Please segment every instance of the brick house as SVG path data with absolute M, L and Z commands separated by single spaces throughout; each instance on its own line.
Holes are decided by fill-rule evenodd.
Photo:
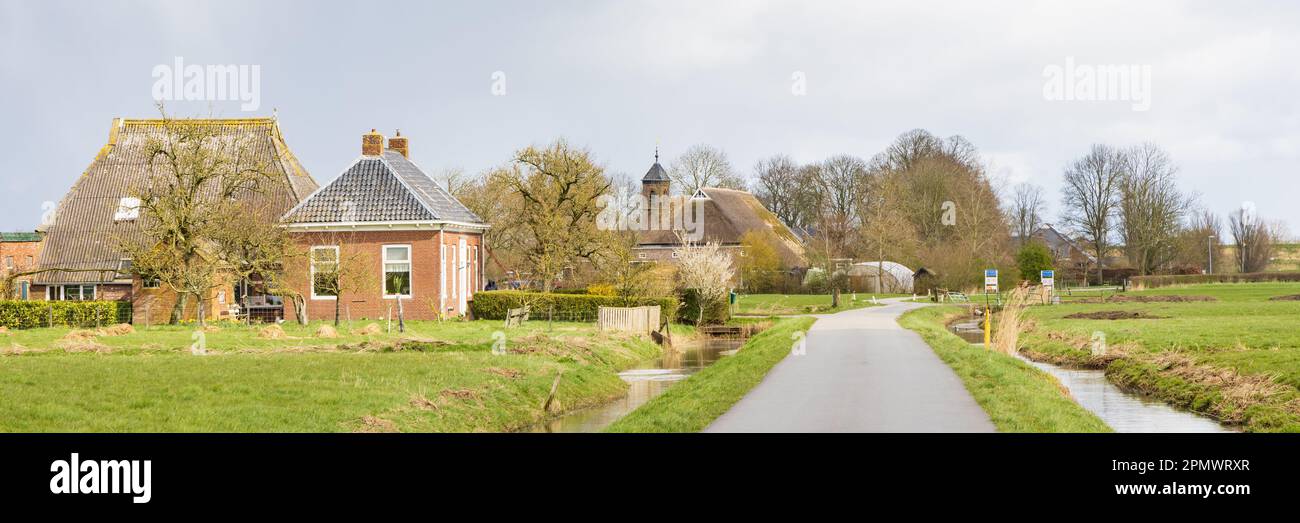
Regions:
M 0 232 L 0 278 L 7 278 L 9 275 L 33 270 L 37 267 L 41 249 L 42 235 L 37 232 Z M 14 289 L 16 298 L 22 300 L 31 299 L 31 276 L 18 278 Z
M 424 171 L 409 159 L 409 141 L 399 133 L 385 143 L 385 137 L 373 130 L 362 136 L 362 154 L 340 175 L 284 214 L 283 221 L 300 249 L 309 254 L 287 268 L 290 285 L 303 295 L 309 320 L 333 320 L 336 307 L 350 319 L 396 317 L 399 297 L 405 319 L 431 319 L 464 315 L 475 292 L 483 288 L 484 246 L 482 239 L 488 225 L 430 178 Z M 361 281 L 336 297 L 333 286 L 316 278 L 318 273 L 338 274 L 344 271 L 337 264 L 355 264 L 351 272 L 362 275 Z M 294 317 L 293 303 L 286 303 L 285 317 Z
M 38 262 L 40 268 L 58 270 L 35 275 L 29 297 L 39 300 L 101 300 L 128 301 L 133 303 L 134 322 L 165 323 L 178 300 L 175 293 L 136 276 L 131 269 L 131 262 L 116 246 L 119 240 L 138 234 L 140 213 L 131 192 L 151 179 L 148 157 L 148 144 L 166 132 L 166 125 L 210 126 L 218 137 L 247 144 L 246 153 L 265 167 L 278 183 L 268 184 L 261 193 L 248 196 L 250 204 L 266 208 L 278 214 L 298 203 L 302 197 L 317 189 L 317 184 L 289 150 L 274 118 L 208 119 L 118 119 L 113 120 L 107 144 L 101 148 L 90 165 L 61 200 L 51 222 L 45 226 L 45 235 Z M 226 318 L 238 313 L 250 289 L 245 282 L 229 282 L 208 297 L 213 305 L 206 312 L 211 319 Z M 196 300 L 190 300 L 184 316 L 192 319 L 197 313 Z

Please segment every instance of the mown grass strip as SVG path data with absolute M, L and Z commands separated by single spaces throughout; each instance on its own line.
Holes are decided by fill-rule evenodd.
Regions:
M 952 314 L 959 312 L 960 308 L 936 306 L 917 309 L 904 314 L 898 321 L 901 325 L 920 334 L 942 360 L 953 368 L 977 402 L 988 414 L 1000 432 L 1110 432 L 1110 428 L 1096 416 L 1069 398 L 1055 378 L 1014 357 L 973 346 L 947 330 L 944 321 Z
M 733 356 L 724 359 L 700 371 L 606 428 L 604 432 L 699 432 L 729 409 L 764 378 L 771 368 L 790 352 L 792 333 L 806 330 L 815 322 L 813 318 L 780 319 L 773 327 L 753 337 Z

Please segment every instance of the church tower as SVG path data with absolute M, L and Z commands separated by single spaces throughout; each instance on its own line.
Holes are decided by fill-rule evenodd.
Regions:
M 646 197 L 648 201 L 653 201 L 655 197 L 666 198 L 669 196 L 670 186 L 670 180 L 665 170 L 659 162 L 659 154 L 657 146 L 655 152 L 655 161 L 642 180 L 642 195 Z

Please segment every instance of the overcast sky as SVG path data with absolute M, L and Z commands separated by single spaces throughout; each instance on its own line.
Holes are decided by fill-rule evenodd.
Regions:
M 1300 8 L 1289 2 L 879 2 L 767 1 L 472 2 L 73 2 L 0 0 L 0 144 L 0 230 L 30 230 L 40 221 L 42 201 L 58 201 L 106 142 L 112 117 L 155 117 L 153 70 L 181 57 L 187 65 L 259 65 L 261 107 L 246 113 L 238 101 L 215 103 L 217 116 L 277 116 L 291 148 L 319 182 L 328 183 L 359 154 L 360 134 L 373 128 L 410 137 L 413 159 L 430 171 L 459 166 L 472 174 L 506 161 L 515 149 L 561 137 L 588 148 L 610 172 L 641 176 L 650 165 L 656 141 L 668 159 L 699 142 L 721 147 L 747 177 L 758 159 L 779 152 L 808 163 L 842 152 L 869 158 L 902 132 L 921 127 L 941 136 L 963 135 L 979 148 L 1002 183 L 1029 181 L 1045 187 L 1056 222 L 1062 168 L 1094 143 L 1129 145 L 1150 140 L 1167 149 L 1180 167 L 1180 184 L 1221 215 L 1251 201 L 1262 218 L 1287 220 L 1292 233 L 1300 232 L 1300 106 Z M 1044 70 L 1068 62 L 1086 66 L 1115 64 L 1150 67 L 1150 109 L 1137 112 L 1132 101 L 1048 100 Z M 176 116 L 206 116 L 212 103 L 175 101 L 167 105 Z M 504 73 L 505 96 L 493 95 L 495 72 Z

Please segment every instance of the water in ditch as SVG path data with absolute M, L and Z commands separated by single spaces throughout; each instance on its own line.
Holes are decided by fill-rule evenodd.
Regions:
M 1213 420 L 1188 412 L 1175 409 L 1157 400 L 1125 392 L 1107 380 L 1102 370 L 1072 369 L 1035 361 L 1019 356 L 1028 363 L 1056 377 L 1078 404 L 1092 412 L 1114 430 L 1121 433 L 1198 433 L 1231 431 Z M 983 343 L 983 333 L 977 321 L 952 323 L 950 330 L 967 341 L 974 343 Z
M 743 344 L 743 340 L 708 339 L 681 344 L 671 349 L 667 349 L 660 358 L 620 373 L 620 377 L 629 384 L 628 394 L 622 398 L 598 407 L 580 410 L 557 418 L 534 428 L 532 432 L 568 433 L 597 432 L 662 393 L 674 384 L 685 379 L 691 374 L 731 354 Z

